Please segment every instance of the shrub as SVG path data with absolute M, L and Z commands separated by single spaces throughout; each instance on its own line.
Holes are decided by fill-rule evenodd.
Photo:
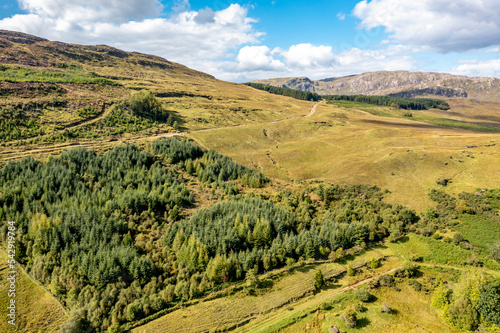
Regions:
M 484 286 L 481 291 L 481 293 L 478 304 L 478 309 L 485 321 L 492 323 L 500 327 L 500 281 L 497 281 L 496 285 L 492 283 Z
M 499 261 L 500 261 L 500 241 L 498 242 L 497 242 L 489 248 L 489 251 L 494 260 Z
M 395 282 L 394 278 L 390 275 L 384 275 L 379 278 L 379 284 L 382 286 L 393 286 Z
M 474 331 L 478 327 L 479 323 L 479 314 L 472 304 L 468 298 L 462 297 L 452 304 L 449 308 L 448 313 L 448 317 L 451 324 L 456 327 L 464 331 Z
M 377 289 L 380 285 L 379 280 L 371 280 L 368 284 L 369 288 L 372 289 Z
M 463 240 L 464 242 L 464 238 L 463 235 L 459 233 L 455 233 L 453 236 L 453 243 L 456 245 L 462 242 Z
M 411 287 L 412 286 L 415 291 L 421 291 L 422 289 L 422 284 L 415 280 L 409 280 L 408 283 Z
M 379 263 L 376 259 L 372 257 L 370 261 L 369 267 L 372 269 L 374 269 L 378 268 L 380 264 Z
M 331 308 L 331 304 L 329 302 L 325 302 L 321 304 L 320 307 L 321 310 L 329 310 Z
M 289 266 L 293 266 L 295 263 L 295 259 L 294 259 L 290 257 L 289 256 L 286 260 L 286 265 Z
M 355 272 L 354 268 L 350 265 L 348 265 L 346 274 L 349 276 L 354 276 L 356 272 Z
M 355 310 L 358 312 L 364 312 L 368 309 L 366 308 L 365 308 L 362 302 L 360 302 L 355 305 Z
M 83 117 L 92 117 L 98 115 L 99 111 L 91 106 L 88 106 L 77 110 L 77 112 L 78 116 Z
M 365 289 L 359 289 L 355 291 L 355 296 L 359 301 L 364 302 L 368 302 L 372 299 L 373 295 Z
M 357 324 L 357 315 L 356 310 L 352 307 L 348 307 L 350 308 L 347 308 L 345 313 L 341 316 L 341 319 L 343 319 L 348 327 L 352 328 L 356 326 Z
M 418 266 L 411 264 L 413 263 L 407 262 L 403 265 L 403 268 L 397 270 L 394 274 L 395 277 L 404 278 L 410 278 L 416 276 L 418 272 Z

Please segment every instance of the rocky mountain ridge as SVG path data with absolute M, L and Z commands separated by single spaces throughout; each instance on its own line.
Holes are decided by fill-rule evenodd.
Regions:
M 315 92 L 322 95 L 330 95 L 341 94 L 386 95 L 398 97 L 437 96 L 443 98 L 468 98 L 481 100 L 500 101 L 500 79 L 488 77 L 470 77 L 445 73 L 423 72 L 393 71 L 380 71 L 335 78 L 329 78 L 321 80 L 312 80 L 306 77 L 298 77 L 256 80 L 251 82 L 267 84 L 280 87 Z

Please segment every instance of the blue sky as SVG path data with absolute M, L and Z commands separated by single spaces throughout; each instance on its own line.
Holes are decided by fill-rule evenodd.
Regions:
M 382 70 L 436 71 L 473 76 L 500 76 L 500 2 L 496 0 L 375 0 L 318 1 L 308 2 L 289 0 L 260 1 L 194 0 L 159 1 L 153 0 L 4 0 L 0 6 L 0 29 L 20 31 L 59 41 L 82 44 L 106 44 L 130 51 L 137 51 L 158 55 L 208 73 L 225 80 L 241 82 L 259 78 L 305 76 L 315 79 Z

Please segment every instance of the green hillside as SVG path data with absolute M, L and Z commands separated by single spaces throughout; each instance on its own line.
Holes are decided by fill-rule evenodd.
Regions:
M 17 325 L 13 328 L 3 322 L 0 330 L 16 332 L 204 332 L 226 331 L 249 332 L 330 332 L 336 328 L 343 332 L 459 332 L 464 331 L 499 332 L 500 295 L 500 181 L 498 141 L 500 103 L 456 97 L 429 103 L 410 99 L 386 99 L 392 103 L 366 104 L 382 98 L 322 101 L 306 100 L 317 95 L 274 89 L 271 93 L 245 85 L 230 83 L 161 58 L 107 47 L 65 44 L 15 32 L 0 31 L 0 235 L 3 246 L 19 264 L 17 278 Z M 3 255 L 0 282 L 4 316 L 8 299 L 7 256 Z M 397 101 L 414 107 L 410 112 L 391 105 Z M 16 227 L 15 237 L 9 227 L 14 223 Z

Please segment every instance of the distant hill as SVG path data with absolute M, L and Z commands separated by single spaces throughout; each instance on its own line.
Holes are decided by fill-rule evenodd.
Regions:
M 306 77 L 283 78 L 256 80 L 251 82 L 273 85 L 279 87 L 315 92 L 321 95 L 349 94 L 380 95 L 387 95 L 399 97 L 434 96 L 449 98 L 467 98 L 492 101 L 500 101 L 500 79 L 485 77 L 471 77 L 441 73 L 397 71 L 379 71 L 349 76 L 319 80 L 311 80 Z
M 84 138 L 103 138 L 115 140 L 118 135 L 159 135 L 181 131 L 237 125 L 283 119 L 309 113 L 311 106 L 309 102 L 296 100 L 290 97 L 278 96 L 240 84 L 222 81 L 210 75 L 160 57 L 136 52 L 128 52 L 104 45 L 79 45 L 53 41 L 20 32 L 0 30 L 0 143 L 17 144 L 16 140 L 29 139 L 46 142 L 80 140 Z M 130 113 L 128 118 L 120 117 L 115 109 L 141 90 L 148 90 L 159 100 L 165 112 L 165 122 L 157 119 L 141 119 Z

